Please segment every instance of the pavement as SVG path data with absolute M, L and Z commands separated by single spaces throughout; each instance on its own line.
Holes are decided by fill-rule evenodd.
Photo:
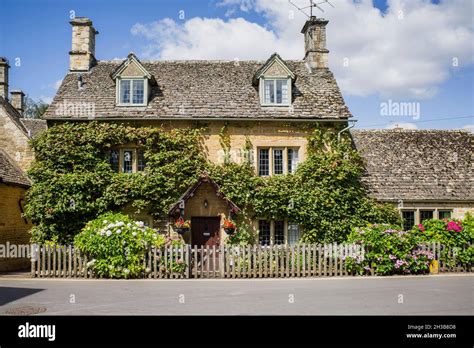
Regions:
M 220 279 L 198 280 L 106 280 L 80 279 L 31 279 L 15 277 L 0 277 L 0 315 L 19 314 L 62 315 L 474 315 L 474 274 L 450 274 L 445 275 L 377 277 L 298 278 L 288 279 Z

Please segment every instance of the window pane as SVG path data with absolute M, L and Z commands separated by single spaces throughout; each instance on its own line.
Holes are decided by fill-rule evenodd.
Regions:
M 265 220 L 259 220 L 259 241 L 260 245 L 269 245 L 270 243 L 270 222 Z
M 279 104 L 287 104 L 288 102 L 288 93 L 287 80 L 276 80 L 276 103 Z
M 283 150 L 281 149 L 274 149 L 273 151 L 274 171 L 273 173 L 276 175 L 279 174 L 283 174 Z
M 130 103 L 130 80 L 121 80 L 120 83 L 120 103 L 126 104 Z
M 259 149 L 259 175 L 261 176 L 265 176 L 269 175 L 269 149 Z
M 284 244 L 284 221 L 275 221 L 274 224 L 274 244 Z
M 300 232 L 299 225 L 292 223 L 288 223 L 288 243 L 289 245 L 293 245 L 297 243 L 299 241 L 300 237 Z
M 433 219 L 434 210 L 421 210 L 420 213 L 420 222 L 424 222 L 422 221 L 429 219 Z
M 451 211 L 449 210 L 440 210 L 438 211 L 439 215 L 439 219 L 450 219 L 451 217 Z
M 274 87 L 274 80 L 264 80 L 264 100 L 265 104 L 272 104 L 275 102 Z
M 113 171 L 115 172 L 119 172 L 119 150 L 111 150 L 110 153 L 109 162 Z
M 133 151 L 131 150 L 126 150 L 124 151 L 123 164 L 123 172 L 126 173 L 132 173 L 133 171 Z
M 140 149 L 138 150 L 137 151 L 137 171 L 142 171 L 144 170 L 146 166 L 146 162 L 144 156 L 144 151 Z
M 133 104 L 143 104 L 144 100 L 144 80 L 133 80 Z
M 415 224 L 415 211 L 402 211 L 403 226 L 403 230 L 406 231 L 411 230 L 411 229 Z
M 290 149 L 292 148 L 288 149 L 288 171 L 289 173 L 293 173 L 296 171 L 298 163 L 298 150 L 296 149 Z

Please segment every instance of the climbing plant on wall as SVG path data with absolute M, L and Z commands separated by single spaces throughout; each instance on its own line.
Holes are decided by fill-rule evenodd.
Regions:
M 369 198 L 359 179 L 363 172 L 363 162 L 358 153 L 353 149 L 349 137 L 338 141 L 334 132 L 316 129 L 308 139 L 307 160 L 300 165 L 295 174 L 284 175 L 267 178 L 257 177 L 250 159 L 238 164 L 228 159 L 221 165 L 210 164 L 205 159 L 200 129 L 176 129 L 168 131 L 155 127 L 138 127 L 131 124 L 115 123 L 86 122 L 82 123 L 63 123 L 54 126 L 31 142 L 36 154 L 36 160 L 29 172 L 34 183 L 28 193 L 27 215 L 36 225 L 32 231 L 32 241 L 39 242 L 52 239 L 68 243 L 91 220 L 104 212 L 121 210 L 124 206 L 130 206 L 138 210 L 146 209 L 156 218 L 164 216 L 170 207 L 189 186 L 195 182 L 202 171 L 207 170 L 226 196 L 242 209 L 242 221 L 254 218 L 285 219 L 301 224 L 305 231 L 303 238 L 306 242 L 344 240 L 351 228 L 369 223 L 384 222 L 391 223 L 398 222 L 398 214 L 393 208 L 382 206 Z M 109 149 L 126 144 L 135 144 L 143 148 L 147 165 L 145 172 L 129 174 L 114 173 L 109 163 Z M 222 147 L 228 148 L 230 143 L 226 129 L 222 129 Z M 248 231 L 245 240 L 237 240 L 240 244 L 253 241 L 252 235 Z M 247 140 L 245 147 L 252 147 Z
M 65 123 L 54 126 L 31 143 L 35 151 L 36 159 L 28 174 L 34 183 L 28 193 L 28 202 L 25 214 L 37 224 L 32 231 L 32 241 L 50 240 L 54 237 L 61 242 L 70 242 L 75 234 L 90 220 L 109 210 L 117 210 L 126 205 L 130 205 L 136 209 L 148 208 L 151 214 L 158 217 L 166 213 L 168 208 L 197 177 L 206 165 L 200 141 L 200 129 L 175 129 L 167 132 L 155 127 L 135 127 L 131 125 L 112 123 L 86 122 L 82 123 Z M 131 143 L 144 148 L 147 169 L 142 173 L 124 174 L 114 173 L 109 163 L 109 152 L 111 148 Z

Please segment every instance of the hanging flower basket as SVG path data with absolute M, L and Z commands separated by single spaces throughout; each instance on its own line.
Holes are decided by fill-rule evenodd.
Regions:
M 231 235 L 235 232 L 235 228 L 224 228 L 224 231 L 227 233 L 225 234 Z
M 183 235 L 189 230 L 189 228 L 185 228 L 181 227 L 180 229 L 180 227 L 176 227 L 175 230 L 178 234 Z
M 190 227 L 190 222 L 189 220 L 185 220 L 181 217 L 177 219 L 174 225 L 175 228 L 174 228 L 177 233 L 181 235 L 182 235 L 188 231 Z
M 226 234 L 231 235 L 235 232 L 236 228 L 236 224 L 230 219 L 226 219 L 228 218 L 224 219 L 223 227 Z

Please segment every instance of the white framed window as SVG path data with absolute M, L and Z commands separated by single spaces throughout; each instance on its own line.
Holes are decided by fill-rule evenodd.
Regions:
M 287 163 L 288 173 L 295 173 L 296 169 L 297 169 L 299 157 L 299 153 L 297 148 L 288 148 L 287 151 Z
M 287 244 L 292 245 L 293 245 L 298 243 L 301 236 L 301 230 L 299 225 L 291 222 L 289 222 L 288 225 L 288 230 L 287 234 L 288 236 L 287 240 Z
M 269 176 L 270 174 L 270 150 L 267 148 L 259 148 L 258 151 L 258 170 L 259 176 Z
M 117 104 L 121 106 L 133 106 L 138 105 L 138 106 L 147 104 L 147 100 L 148 84 L 146 79 L 140 78 L 128 78 L 124 79 L 117 79 Z
M 144 155 L 144 151 L 139 148 L 119 148 L 110 150 L 109 155 L 109 161 L 111 168 L 114 172 L 127 173 L 132 173 L 141 172 L 145 170 L 146 166 L 146 161 Z
M 264 176 L 288 174 L 294 173 L 298 165 L 299 155 L 299 148 L 293 147 L 258 147 L 257 150 L 258 165 L 257 170 L 259 176 Z
M 270 245 L 293 245 L 299 242 L 302 234 L 302 230 L 298 224 L 284 220 L 271 220 L 260 219 L 258 222 L 258 236 L 259 244 L 263 246 Z
M 291 99 L 291 79 L 285 78 L 261 78 L 260 87 L 261 105 L 266 106 L 286 106 L 290 105 Z

